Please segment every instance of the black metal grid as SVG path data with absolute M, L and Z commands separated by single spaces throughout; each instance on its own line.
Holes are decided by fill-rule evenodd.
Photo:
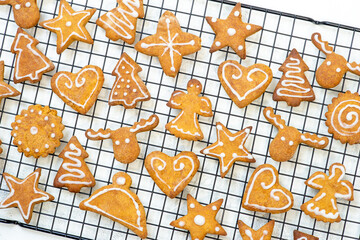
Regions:
M 154 33 L 158 19 L 166 9 L 176 14 L 184 31 L 190 32 L 202 37 L 203 47 L 200 52 L 185 57 L 179 75 L 174 79 L 165 76 L 156 58 L 148 57 L 136 52 L 133 47 L 120 41 L 112 42 L 105 37 L 104 31 L 95 25 L 95 20 L 106 11 L 115 7 L 115 1 L 109 0 L 99 1 L 75 0 L 70 2 L 75 10 L 94 7 L 98 9 L 87 26 L 95 41 L 94 45 L 75 43 L 60 56 L 55 53 L 56 43 L 54 35 L 38 26 L 28 31 L 40 41 L 39 47 L 54 63 L 56 67 L 54 71 L 45 75 L 39 84 L 23 83 L 16 86 L 23 94 L 15 98 L 4 99 L 1 104 L 0 127 L 4 151 L 1 157 L 1 172 L 5 171 L 22 178 L 38 167 L 42 168 L 41 188 L 55 196 L 55 201 L 38 205 L 35 209 L 32 222 L 28 224 L 5 217 L 0 222 L 16 224 L 28 228 L 73 238 L 94 239 L 137 239 L 136 235 L 124 227 L 96 214 L 79 210 L 77 205 L 96 189 L 109 184 L 114 173 L 121 170 L 129 173 L 133 179 L 132 190 L 138 194 L 146 210 L 149 239 L 190 239 L 189 232 L 169 226 L 170 221 L 186 214 L 186 196 L 189 192 L 204 205 L 221 198 L 225 199 L 217 218 L 228 233 L 227 237 L 208 235 L 209 239 L 240 239 L 236 223 L 239 218 L 256 229 L 272 218 L 276 221 L 273 239 L 292 239 L 292 230 L 298 229 L 325 239 L 358 239 L 360 225 L 359 220 L 360 203 L 358 199 L 352 202 L 339 201 L 339 208 L 343 219 L 341 223 L 329 224 L 314 221 L 300 211 L 300 205 L 315 195 L 315 191 L 302 184 L 314 171 L 327 171 L 332 162 L 342 162 L 347 168 L 346 178 L 355 185 L 355 197 L 360 195 L 359 145 L 343 145 L 332 139 L 324 124 L 326 107 L 339 92 L 360 90 L 359 79 L 348 73 L 339 86 L 333 89 L 321 89 L 314 79 L 314 71 L 325 58 L 311 45 L 310 36 L 316 29 L 323 34 L 323 38 L 333 44 L 335 50 L 353 61 L 360 51 L 358 29 L 327 22 L 321 23 L 308 18 L 246 5 L 242 6 L 243 20 L 263 26 L 263 30 L 247 40 L 247 60 L 241 61 L 231 49 L 225 48 L 213 54 L 207 53 L 214 35 L 203 16 L 226 17 L 235 3 L 219 1 L 193 0 L 176 1 L 156 0 L 144 0 L 145 18 L 138 20 L 136 41 Z M 48 105 L 59 112 L 66 127 L 62 144 L 53 156 L 38 159 L 27 158 L 17 152 L 10 136 L 10 124 L 21 110 L 32 104 Z M 203 84 L 203 93 L 212 100 L 214 118 L 199 118 L 205 137 L 201 142 L 190 142 L 179 140 L 164 130 L 164 125 L 179 113 L 164 106 L 175 89 L 185 90 L 187 81 L 197 77 Z M 274 73 L 274 80 L 263 96 L 244 109 L 237 109 L 222 88 L 216 76 L 218 64 L 227 59 L 235 59 L 246 65 L 261 62 L 270 66 Z M 247 181 L 256 167 L 264 162 L 273 164 L 279 170 L 281 183 L 293 192 L 296 204 L 288 213 L 276 215 L 252 212 L 241 208 L 241 200 Z M 184 150 L 191 150 L 198 154 L 201 164 L 198 172 L 187 188 L 173 200 L 167 198 L 152 181 L 143 165 L 144 156 L 155 150 L 161 150 L 172 156 Z M 67 106 L 52 93 L 49 81 L 54 72 L 65 70 L 75 72 L 90 63 L 103 68 L 106 80 L 98 100 L 86 116 L 80 115 Z M 123 125 L 128 125 L 153 113 L 158 114 L 161 123 L 153 132 L 138 135 L 142 151 L 138 160 L 127 166 L 114 161 L 109 141 L 88 141 L 83 135 L 88 126 L 96 129 L 102 127 L 118 128 Z M 318 133 L 331 139 L 329 146 L 323 150 L 317 150 L 301 145 L 295 157 L 288 162 L 278 163 L 270 159 L 267 150 L 268 145 L 277 132 L 262 116 L 262 108 L 271 105 L 289 124 L 307 132 Z M 281 75 L 277 70 L 293 47 L 295 46 L 311 69 L 307 74 L 318 99 L 311 103 L 304 103 L 298 108 L 287 107 L 284 103 L 271 101 L 272 92 Z M 147 85 L 152 96 L 151 101 L 138 104 L 136 109 L 126 110 L 121 107 L 108 107 L 107 100 L 114 78 L 110 76 L 113 68 L 124 50 L 144 69 L 140 75 Z M 236 162 L 224 179 L 220 178 L 217 159 L 200 155 L 198 151 L 215 140 L 215 124 L 219 120 L 234 132 L 250 125 L 254 127 L 247 145 L 257 160 L 255 164 Z M 72 135 L 76 135 L 90 155 L 87 162 L 97 181 L 95 189 L 84 188 L 77 194 L 70 193 L 65 189 L 53 188 L 52 183 L 61 162 L 57 156 Z M 6 60 L 5 81 L 12 82 L 14 60 L 10 47 L 17 28 L 10 9 L 0 5 L 0 59 Z M 43 20 L 57 16 L 59 1 L 38 1 Z M 0 178 L 0 194 L 6 194 L 8 190 L 2 178 Z M 304 34 L 299 33 L 299 25 Z M 348 36 L 345 41 L 342 36 Z

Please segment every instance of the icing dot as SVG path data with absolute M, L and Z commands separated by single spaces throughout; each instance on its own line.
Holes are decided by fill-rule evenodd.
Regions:
M 15 137 L 18 135 L 15 133 L 12 135 Z
M 217 18 L 213 17 L 212 17 L 211 21 L 214 22 L 218 21 L 217 20 Z
M 190 208 L 195 208 L 195 204 L 191 203 L 190 206 Z
M 236 158 L 237 156 L 236 152 L 235 154 L 234 152 L 232 155 L 233 158 Z
M 54 129 L 55 125 L 54 123 L 53 123 L 51 123 L 51 127 L 53 127 Z
M 18 126 L 15 126 L 15 130 L 18 130 Z
M 126 71 L 126 74 L 129 74 L 129 71 Z
M 32 3 L 28 2 L 24 5 L 28 8 L 32 5 L 30 4 Z
M 235 35 L 236 31 L 234 28 L 229 28 L 227 31 L 228 35 L 231 36 Z
M 281 140 L 284 141 L 285 141 L 285 137 L 281 137 Z
M 125 66 L 122 66 L 122 69 L 125 69 Z
M 336 72 L 340 72 L 341 70 L 342 69 L 338 68 L 337 67 Z
M 222 44 L 218 41 L 216 41 L 215 44 L 216 46 L 220 46 Z
M 212 210 L 215 210 L 213 211 L 217 210 L 217 207 L 216 206 L 212 206 Z
M 241 50 L 239 51 L 243 50 L 243 46 L 241 45 L 239 45 L 238 48 L 238 50 Z
M 216 127 L 218 130 L 222 130 L 222 126 L 221 125 L 217 125 Z
M 43 114 L 42 113 L 42 111 L 39 111 L 39 115 Z
M 118 145 L 120 144 L 120 141 L 116 140 L 118 141 L 115 141 L 115 144 Z
M 246 28 L 247 30 L 251 30 L 251 25 L 247 25 Z
M 24 114 L 25 117 L 29 116 L 27 115 L 29 114 Z
M 120 177 L 116 179 L 116 183 L 119 185 L 124 185 L 126 181 L 124 177 Z
M 240 15 L 240 12 L 239 11 L 235 11 L 234 13 L 234 17 L 235 15 L 236 17 Z
M 134 94 L 136 92 L 138 91 L 135 89 L 133 89 Z
M 221 157 L 225 157 L 225 153 L 221 153 L 220 156 Z
M 49 147 L 49 145 L 47 144 L 45 144 L 45 148 L 48 149 Z
M 185 168 L 185 164 L 184 163 L 180 163 L 179 169 L 182 170 Z
M 67 27 L 70 27 L 72 25 L 71 21 L 67 21 L 66 24 Z
M 21 120 L 17 120 L 18 123 L 21 123 Z
M 21 145 L 22 143 L 22 141 L 18 141 L 18 145 Z
M 35 152 L 39 152 L 39 149 L 35 149 Z
M 55 138 L 55 133 L 51 133 L 51 138 Z
M 205 217 L 201 215 L 196 215 L 194 218 L 194 223 L 197 225 L 201 226 L 205 224 Z
M 127 83 L 130 83 L 130 80 L 127 80 Z
M 34 126 L 33 125 L 30 129 L 30 133 L 33 135 L 37 134 L 38 132 L 38 128 Z
M 127 85 L 126 88 L 130 88 L 130 85 Z
M 295 143 L 293 141 L 289 141 L 289 145 L 291 146 Z
M 48 116 L 45 116 L 44 119 L 46 121 L 48 121 Z
M 127 96 L 127 92 L 124 92 L 124 96 Z
M 113 94 L 117 96 L 118 94 L 118 92 L 116 92 Z
M 263 232 L 264 235 L 267 235 L 268 233 L 267 229 L 266 231 L 265 229 Z
M 331 61 L 327 61 L 327 65 L 330 66 L 331 65 Z
M 168 23 L 170 23 L 170 19 L 167 18 L 166 21 L 166 23 L 170 24 Z
M 221 229 L 219 227 L 215 227 L 215 231 L 217 232 Z
M 184 221 L 180 221 L 179 224 L 180 227 L 182 227 L 186 224 L 185 223 Z
M 29 111 L 32 113 L 35 111 L 32 109 Z
M 223 142 L 219 142 L 218 144 L 219 146 L 223 146 L 224 145 Z
M 28 148 L 26 148 L 26 151 L 29 152 L 31 150 Z
M 117 84 L 117 88 L 120 88 L 122 86 L 118 85 Z
M 15 7 L 16 10 L 18 10 L 22 7 L 21 6 L 20 4 L 16 4 Z
M 128 139 L 127 137 L 125 140 L 125 143 L 129 143 L 130 141 L 129 137 Z
M 126 80 L 122 79 L 121 78 L 121 82 L 124 82 Z
M 175 71 L 175 67 L 171 67 L 171 69 L 170 70 L 174 72 Z

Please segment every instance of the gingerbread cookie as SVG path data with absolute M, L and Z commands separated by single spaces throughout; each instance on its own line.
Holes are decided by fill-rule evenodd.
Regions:
M 157 185 L 165 194 L 171 198 L 176 197 L 188 184 L 192 179 L 197 171 L 199 167 L 199 161 L 196 155 L 192 152 L 185 151 L 173 157 L 168 156 L 164 153 L 157 151 L 151 153 L 146 157 L 145 162 L 145 166 L 149 174 Z
M 35 46 L 40 42 L 28 34 L 19 27 L 10 51 L 16 55 L 14 74 L 14 82 L 17 83 L 23 82 L 28 80 L 31 83 L 35 83 L 40 81 L 44 73 L 51 71 L 55 68 L 52 62 L 39 50 Z
M 353 93 L 349 91 L 345 93 L 339 93 L 338 98 L 333 98 L 332 103 L 328 107 L 328 111 L 325 115 L 327 119 L 325 123 L 329 127 L 328 132 L 332 134 L 335 139 L 340 140 L 343 144 L 347 143 L 352 144 L 360 143 L 360 97 L 357 92 Z
M 3 151 L 4 150 L 0 147 L 0 155 Z M 2 145 L 2 141 L 0 139 L 0 146 Z
M 195 35 L 189 33 L 183 32 L 177 19 L 174 14 L 166 10 L 159 20 L 156 34 L 152 35 L 141 40 L 135 45 L 135 49 L 139 52 L 152 56 L 157 56 L 165 74 L 171 77 L 175 77 L 179 71 L 183 56 L 198 52 L 201 48 L 201 38 Z
M 115 159 L 123 163 L 130 163 L 136 160 L 140 152 L 140 148 L 136 136 L 137 133 L 142 132 L 153 130 L 157 126 L 159 122 L 158 116 L 154 114 L 147 119 L 142 119 L 138 122 L 134 123 L 134 125 L 130 127 L 122 127 L 116 130 L 106 129 L 100 129 L 97 131 L 91 130 L 93 129 L 88 129 L 85 134 L 88 139 L 94 140 L 98 140 L 111 139 L 113 144 Z
M 110 39 L 114 41 L 121 39 L 129 44 L 133 44 L 135 40 L 136 28 L 137 18 L 144 18 L 143 0 L 117 0 L 119 6 L 102 15 L 95 23 L 106 31 L 106 36 Z
M 242 22 L 241 8 L 241 4 L 238 2 L 226 19 L 218 19 L 214 17 L 205 17 L 208 23 L 216 35 L 215 39 L 210 49 L 210 53 L 212 53 L 223 48 L 227 46 L 231 47 L 243 60 L 246 56 L 245 39 L 251 35 L 261 30 L 263 27 L 256 25 Z
M 188 212 L 187 215 L 180 218 L 170 223 L 171 226 L 183 229 L 190 230 L 191 240 L 200 240 L 204 239 L 207 234 L 213 234 L 226 236 L 227 234 L 220 224 L 216 220 L 216 216 L 222 204 L 223 198 L 218 200 L 205 206 L 201 205 L 198 201 L 189 194 L 187 196 L 187 208 Z
M 312 199 L 305 203 L 301 205 L 301 209 L 304 213 L 319 221 L 334 223 L 332 222 L 340 222 L 341 218 L 337 206 L 337 198 L 342 199 L 350 201 L 354 200 L 354 189 L 353 184 L 346 180 L 342 180 L 346 173 L 345 166 L 339 163 L 335 163 L 330 166 L 329 172 L 329 176 L 322 172 L 317 172 L 311 175 L 309 179 L 305 181 L 305 184 L 310 187 L 320 190 Z
M 248 105 L 263 94 L 268 86 L 271 82 L 273 77 L 272 70 L 267 66 L 263 64 L 255 64 L 249 67 L 245 67 L 241 65 L 237 62 L 233 60 L 228 60 L 222 63 L 221 63 L 218 69 L 218 76 L 221 83 L 226 92 L 235 104 L 240 108 L 246 107 Z
M 4 77 L 4 61 L 0 61 L 0 103 L 3 98 L 12 97 L 14 97 L 20 95 L 20 92 L 13 87 L 6 83 L 5 84 Z
M 248 127 L 236 133 L 231 133 L 224 125 L 219 122 L 216 123 L 217 135 L 217 141 L 209 146 L 199 151 L 203 154 L 209 155 L 213 157 L 219 158 L 220 164 L 220 169 L 221 177 L 225 177 L 225 176 L 232 166 L 235 161 L 249 162 L 251 163 L 256 161 L 245 147 L 244 145 L 251 131 L 252 127 Z
M 75 41 L 79 41 L 91 44 L 93 44 L 93 40 L 91 36 L 88 32 L 85 26 L 94 14 L 97 9 L 91 9 L 80 11 L 75 12 L 66 0 L 60 0 L 59 14 L 56 18 L 44 21 L 38 24 L 52 32 L 56 33 L 57 37 L 57 53 L 60 54 L 66 49 Z
M 56 175 L 53 183 L 55 187 L 66 187 L 71 192 L 80 192 L 82 187 L 95 187 L 95 181 L 94 177 L 88 168 L 84 159 L 88 157 L 89 155 L 81 145 L 75 135 L 70 140 L 66 146 L 58 156 L 64 160 L 58 171 Z
M 320 137 L 315 134 L 306 133 L 302 133 L 294 127 L 286 126 L 285 122 L 280 115 L 275 115 L 272 107 L 266 107 L 263 111 L 265 118 L 273 125 L 277 128 L 279 132 L 276 136 L 272 141 L 269 148 L 269 152 L 272 159 L 276 161 L 286 161 L 290 160 L 295 153 L 300 143 L 303 143 L 315 148 L 322 149 L 328 145 L 329 141 L 327 137 Z
M 302 101 L 315 101 L 315 95 L 313 90 L 309 82 L 304 73 L 304 72 L 310 70 L 306 64 L 301 57 L 295 48 L 294 48 L 279 69 L 281 71 L 284 73 L 277 85 L 274 91 L 273 98 L 274 101 L 286 101 L 287 104 L 294 107 L 299 106 Z
M 346 72 L 349 71 L 355 74 L 360 75 L 360 66 L 356 62 L 348 63 L 346 59 L 342 55 L 337 54 L 333 51 L 333 47 L 329 46 L 328 42 L 321 39 L 320 33 L 313 33 L 311 39 L 314 45 L 322 52 L 327 56 L 325 60 L 316 71 L 316 79 L 320 86 L 327 88 L 331 88 L 335 87 L 339 84 L 343 77 Z
M 11 5 L 13 10 L 15 22 L 19 27 L 27 29 L 36 26 L 40 18 L 40 13 L 39 9 L 37 5 L 37 0 L 0 0 L 0 5 L 4 5 L 7 4 Z
M 131 230 L 141 238 L 147 238 L 146 217 L 144 208 L 137 195 L 130 190 L 132 180 L 130 176 L 124 172 L 117 172 L 112 179 L 112 184 L 103 187 L 97 190 L 87 199 L 82 201 L 79 206 L 82 210 L 95 212 L 121 224 Z
M 280 185 L 279 180 L 279 175 L 276 169 L 272 165 L 268 164 L 264 164 L 257 167 L 254 172 L 251 176 L 249 181 L 247 184 L 242 203 L 242 207 L 248 210 L 255 211 L 265 212 L 270 213 L 281 213 L 289 211 L 292 208 L 294 200 L 291 192 Z
M 123 53 L 112 73 L 112 75 L 116 76 L 116 80 L 113 85 L 111 92 L 110 91 L 109 104 L 111 106 L 120 104 L 127 108 L 134 108 L 138 101 L 146 101 L 150 99 L 150 94 L 148 90 L 143 82 L 138 75 L 138 72 L 142 71 L 141 67 L 130 57 L 125 53 Z
M 54 75 L 51 80 L 51 86 L 54 93 L 58 95 L 65 103 L 71 107 L 76 111 L 82 114 L 86 114 L 94 104 L 100 92 L 104 82 L 104 76 L 102 70 L 98 67 L 93 65 L 89 65 L 82 68 L 78 73 L 64 72 L 66 71 L 59 72 Z
M 243 240 L 271 240 L 271 237 L 273 230 L 275 222 L 276 221 L 272 220 L 267 223 L 259 229 L 257 230 L 256 231 L 244 223 L 243 221 L 239 220 L 238 223 L 240 234 Z
M 178 90 L 174 91 L 167 105 L 168 107 L 176 109 L 182 109 L 179 115 L 164 126 L 172 134 L 182 139 L 190 140 L 195 141 L 203 139 L 203 134 L 200 128 L 199 123 L 197 118 L 197 114 L 206 117 L 211 117 L 213 114 L 211 107 L 211 101 L 206 97 L 201 97 L 197 96 L 201 93 L 202 88 L 202 84 L 197 80 L 193 79 L 188 82 L 187 87 L 188 93 Z
M 54 197 L 48 193 L 38 188 L 38 185 L 42 169 L 38 168 L 24 179 L 20 179 L 12 175 L 7 173 L 3 173 L 3 177 L 10 191 L 8 195 L 0 204 L 0 208 L 8 208 L 15 207 L 19 208 L 19 210 L 23 218 L 26 223 L 30 223 L 32 216 L 33 209 L 35 205 L 43 202 L 50 201 L 54 200 Z
M 60 140 L 63 136 L 62 132 L 64 128 L 61 117 L 57 116 L 57 111 L 51 109 L 47 106 L 43 107 L 40 105 L 30 105 L 27 110 L 22 110 L 20 115 L 15 116 L 15 120 L 11 125 L 13 129 L 11 135 L 14 137 L 13 144 L 18 147 L 18 151 L 23 153 L 27 157 L 32 156 L 36 158 L 44 157 L 55 152 L 56 147 L 60 146 Z
M 297 230 L 294 230 L 293 234 L 294 236 L 294 240 L 319 240 L 319 238 L 305 233 L 301 232 Z

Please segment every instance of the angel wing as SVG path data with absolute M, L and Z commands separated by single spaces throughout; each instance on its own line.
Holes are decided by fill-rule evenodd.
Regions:
M 212 105 L 210 100 L 206 97 L 200 97 L 200 103 L 199 112 L 197 112 L 199 115 L 207 117 L 211 117 L 213 114 L 212 109 Z
M 312 174 L 309 179 L 305 181 L 305 184 L 315 189 L 319 189 L 319 190 L 323 188 L 324 184 L 326 184 L 328 177 L 325 173 L 321 172 L 317 172 L 313 174 Z
M 183 109 L 184 98 L 188 95 L 184 92 L 179 90 L 175 90 L 177 91 L 174 91 L 168 103 L 167 104 L 168 107 L 176 109 Z

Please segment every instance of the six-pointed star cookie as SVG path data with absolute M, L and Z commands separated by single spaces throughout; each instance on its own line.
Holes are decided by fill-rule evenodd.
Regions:
M 217 140 L 216 142 L 200 151 L 203 155 L 204 154 L 219 158 L 220 164 L 220 169 L 221 177 L 225 176 L 235 161 L 251 162 L 255 162 L 255 160 L 245 147 L 244 145 L 251 131 L 252 127 L 247 127 L 240 131 L 233 134 L 222 124 L 219 121 L 216 125 L 217 133 Z
M 177 19 L 173 13 L 166 11 L 159 20 L 156 34 L 150 36 L 145 38 L 140 41 L 135 45 L 135 49 L 140 52 L 152 56 L 157 56 L 165 74 L 172 77 L 176 76 L 180 68 L 183 56 L 191 54 L 196 52 L 200 50 L 201 46 L 201 40 L 199 37 L 189 33 L 183 32 Z
M 97 9 L 91 9 L 80 11 L 75 12 L 71 7 L 65 0 L 61 0 L 59 12 L 59 16 L 53 19 L 47 20 L 39 23 L 39 25 L 57 34 L 57 53 L 59 54 L 63 52 L 73 41 L 80 41 L 91 44 L 93 43 L 93 40 L 88 32 L 85 27 L 87 23 L 93 15 Z
M 238 223 L 239 230 L 243 240 L 270 240 L 273 230 L 275 222 L 276 221 L 272 220 L 267 223 L 259 229 L 255 231 L 256 230 L 254 230 L 243 222 L 244 221 L 239 220 Z
M 0 61 L 0 103 L 2 99 L 2 98 L 18 96 L 20 93 L 20 92 L 5 82 L 4 81 L 4 61 Z
M 176 220 L 171 222 L 170 225 L 176 227 L 183 229 L 189 230 L 191 235 L 192 240 L 202 240 L 208 233 L 211 234 L 223 235 L 226 236 L 227 234 L 226 232 L 216 220 L 215 218 L 218 211 L 219 211 L 223 201 L 223 199 L 220 199 L 215 202 L 208 204 L 210 205 L 203 206 L 198 202 L 189 193 L 187 196 L 187 207 L 188 211 L 187 215 Z
M 239 2 L 233 9 L 229 16 L 225 19 L 218 19 L 214 17 L 206 17 L 207 21 L 215 33 L 216 35 L 215 39 L 210 49 L 211 53 L 216 51 L 224 47 L 229 46 L 243 59 L 246 59 L 245 39 L 249 36 L 257 32 L 263 28 L 257 25 L 242 22 L 241 8 L 241 4 Z
M 55 200 L 53 196 L 43 191 L 38 188 L 38 184 L 41 173 L 41 169 L 39 168 L 34 171 L 23 180 L 17 178 L 7 173 L 4 173 L 3 176 L 10 191 L 9 195 L 0 203 L 0 208 L 18 207 L 23 218 L 26 223 L 28 223 L 31 221 L 34 205 L 42 202 Z

